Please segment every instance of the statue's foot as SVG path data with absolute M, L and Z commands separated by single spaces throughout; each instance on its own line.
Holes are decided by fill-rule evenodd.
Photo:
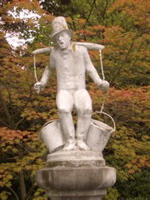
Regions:
M 85 142 L 81 140 L 77 140 L 77 147 L 81 150 L 90 150 L 90 149 L 86 144 Z
M 69 142 L 66 144 L 65 145 L 63 149 L 65 151 L 69 151 L 77 149 L 76 148 L 75 142 L 71 141 L 73 142 Z

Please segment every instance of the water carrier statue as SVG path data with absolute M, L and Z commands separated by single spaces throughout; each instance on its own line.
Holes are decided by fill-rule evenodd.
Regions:
M 106 145 L 111 135 L 115 130 L 115 124 L 113 128 L 100 121 L 92 119 L 92 100 L 86 88 L 86 83 L 85 78 L 86 74 L 90 77 L 103 93 L 107 92 L 109 88 L 109 83 L 105 80 L 103 70 L 101 55 L 101 51 L 104 47 L 103 45 L 84 42 L 72 42 L 73 32 L 68 27 L 67 23 L 64 17 L 56 17 L 52 22 L 52 27 L 53 31 L 51 37 L 52 40 L 56 46 L 35 50 L 33 53 L 34 55 L 39 53 L 50 52 L 50 57 L 49 62 L 44 71 L 41 80 L 36 82 L 34 88 L 38 93 L 45 88 L 54 70 L 56 71 L 57 79 L 57 90 L 56 103 L 58 111 L 59 119 L 48 122 L 44 125 L 40 132 L 41 136 L 45 143 L 49 151 L 45 168 L 37 171 L 36 177 L 36 181 L 39 186 L 45 189 L 47 197 L 52 200 L 97 200 L 106 194 L 106 189 L 114 184 L 116 180 L 116 172 L 114 168 L 105 166 L 105 161 L 102 152 Z M 100 51 L 100 60 L 103 76 L 102 80 L 99 76 L 92 62 L 88 53 L 88 50 L 96 49 Z M 77 126 L 74 125 L 72 113 L 74 109 L 77 114 Z

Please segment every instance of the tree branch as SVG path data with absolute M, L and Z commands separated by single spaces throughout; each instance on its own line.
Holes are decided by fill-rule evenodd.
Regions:
M 26 107 L 30 101 L 31 100 L 32 92 L 32 86 L 30 86 L 30 93 L 28 99 L 24 105 L 23 107 L 22 105 L 22 107 L 18 112 L 13 115 L 14 118 L 18 113 L 22 113 L 23 111 Z M 16 123 L 15 128 L 16 130 L 19 125 L 24 119 L 21 119 Z
M 9 124 L 4 121 L 5 120 L 0 119 L 0 122 L 8 127 L 9 127 Z
M 133 67 L 138 60 L 139 57 L 138 57 L 136 58 L 135 58 L 131 66 L 131 69 Z M 140 44 L 138 49 L 137 52 L 140 50 L 144 42 L 140 42 L 142 43 Z
M 2 86 L 3 84 L 6 89 L 8 93 L 9 101 L 10 105 L 12 105 L 12 99 L 11 101 L 12 97 L 11 99 L 11 94 L 9 89 L 7 85 L 1 80 L 0 79 L 0 84 L 1 82 Z
M 110 82 L 111 85 L 115 80 L 118 75 L 122 69 L 124 65 L 125 62 L 126 64 L 126 61 L 131 51 L 134 44 L 135 40 L 137 37 L 136 35 L 133 39 L 133 41 L 124 59 L 122 63 L 116 72 L 114 76 Z
M 24 200 L 28 200 L 32 193 L 34 189 L 37 185 L 38 184 L 34 183 L 27 194 Z
M 13 129 L 13 125 L 14 125 L 12 121 L 12 117 L 9 112 L 7 106 L 3 97 L 2 91 L 0 89 L 0 101 L 2 105 L 2 110 L 3 108 L 4 114 L 5 114 L 11 128 L 12 127 Z
M 19 200 L 19 198 L 15 191 L 10 187 L 8 189 L 13 193 L 16 198 L 16 200 Z
M 96 2 L 96 0 L 94 0 L 89 13 L 87 19 L 88 22 L 89 20 L 89 19 L 93 10 L 94 6 Z
M 107 8 L 108 8 L 108 0 L 106 0 L 105 3 L 104 10 L 103 8 L 102 16 L 103 20 L 104 20 Z

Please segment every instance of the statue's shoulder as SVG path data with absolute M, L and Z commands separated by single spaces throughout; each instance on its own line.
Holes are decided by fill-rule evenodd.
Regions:
M 86 47 L 80 45 L 76 42 L 72 42 L 72 46 L 71 47 L 73 51 L 77 51 L 81 52 L 81 53 L 86 51 Z
M 50 54 L 51 56 L 55 55 L 58 51 L 58 46 L 54 46 L 51 51 Z
M 51 53 L 52 52 L 56 52 L 58 50 L 58 46 L 53 46 Z

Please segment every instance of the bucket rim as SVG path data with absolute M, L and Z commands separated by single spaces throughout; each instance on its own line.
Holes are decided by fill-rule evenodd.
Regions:
M 51 123 L 58 121 L 60 120 L 58 119 L 53 119 L 55 120 L 51 120 L 45 123 L 43 126 L 44 127 Z
M 114 120 L 110 115 L 105 112 L 101 111 L 95 111 L 97 112 L 93 112 L 92 116 L 95 114 L 103 114 L 110 118 L 113 124 L 112 130 L 113 128 L 112 132 L 115 132 L 116 130 L 116 125 Z M 94 124 L 95 123 L 91 122 L 92 124 L 93 125 L 98 128 L 99 128 L 99 126 Z M 99 121 L 101 120 L 96 120 Z

